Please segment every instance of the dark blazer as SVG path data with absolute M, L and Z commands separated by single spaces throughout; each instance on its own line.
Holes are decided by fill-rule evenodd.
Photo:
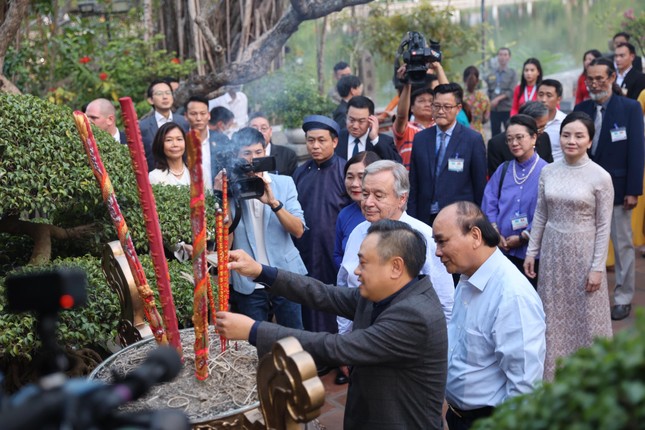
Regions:
M 127 145 L 127 137 L 125 131 L 120 130 L 119 133 L 120 139 L 120 143 L 126 145 Z
M 297 156 L 295 152 L 290 148 L 281 145 L 277 145 L 272 142 L 271 145 L 271 156 L 274 156 L 276 160 L 276 171 L 281 175 L 286 175 L 291 176 L 297 167 Z
M 645 90 L 645 74 L 639 71 L 633 66 L 632 68 L 625 77 L 621 86 L 621 91 L 622 89 L 624 95 L 631 99 L 636 100 L 642 91 Z
M 437 174 L 435 166 L 436 162 L 436 150 L 437 126 L 430 127 L 417 133 L 414 137 L 411 156 L 410 175 L 410 194 L 407 213 L 424 222 L 430 223 L 431 208 L 432 202 L 437 201 L 440 209 L 453 202 L 465 200 L 481 205 L 484 190 L 486 183 L 487 168 L 486 163 L 486 150 L 481 134 L 458 123 L 454 129 L 446 150 L 445 156 Z M 448 171 L 449 158 L 457 157 L 463 159 L 463 172 Z
M 611 175 L 614 188 L 614 205 L 622 205 L 626 195 L 637 196 L 642 194 L 644 166 L 645 160 L 645 145 L 643 115 L 640 103 L 623 96 L 612 95 L 608 103 L 603 117 L 598 144 L 595 155 L 591 156 L 592 160 L 601 166 Z M 574 110 L 585 112 L 593 118 L 595 117 L 595 101 L 587 100 L 575 106 Z M 626 139 L 612 142 L 611 135 L 611 129 L 626 127 Z
M 402 160 L 396 148 L 392 137 L 385 134 L 379 133 L 379 139 L 377 144 L 373 145 L 368 135 L 366 142 L 366 150 L 374 152 L 382 159 L 392 160 L 400 163 Z M 335 153 L 341 158 L 347 160 L 348 144 L 349 130 L 342 129 L 338 139 L 338 143 L 335 149 Z
M 342 99 L 340 103 L 332 114 L 332 118 L 336 121 L 339 126 L 341 130 L 346 129 L 346 121 L 348 109 L 348 102 Z
M 428 277 L 424 277 L 400 292 L 372 323 L 373 303 L 361 297 L 359 289 L 340 288 L 324 284 L 312 278 L 278 270 L 278 277 L 271 287 L 271 292 L 313 308 L 354 320 L 353 332 L 345 335 L 291 329 L 263 321 L 257 327 L 257 346 L 259 355 L 269 352 L 274 342 L 287 336 L 295 336 L 317 362 L 333 365 L 347 364 L 352 366 L 345 410 L 344 429 L 442 429 L 441 409 L 444 395 L 447 369 L 447 332 L 445 318 L 438 298 Z
M 488 176 L 491 176 L 503 162 L 513 160 L 514 158 L 506 142 L 506 133 L 501 133 L 489 139 L 487 150 Z M 553 162 L 551 143 L 549 135 L 547 133 L 543 133 L 538 136 L 535 147 L 537 153 L 542 159 L 549 163 Z
M 155 170 L 155 163 L 152 151 L 152 145 L 158 128 L 154 113 L 153 111 L 152 114 L 140 120 L 139 125 L 149 171 Z M 177 123 L 185 132 L 188 132 L 189 126 L 187 122 L 183 116 L 173 113 L 173 122 Z

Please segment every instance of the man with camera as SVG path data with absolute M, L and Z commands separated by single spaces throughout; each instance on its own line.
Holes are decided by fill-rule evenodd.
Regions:
M 240 168 L 235 170 L 231 179 L 231 188 L 241 181 L 249 178 L 237 178 L 237 174 L 261 178 L 264 183 L 264 193 L 256 198 L 244 199 L 241 203 L 241 219 L 234 232 L 233 249 L 242 249 L 259 262 L 304 275 L 307 271 L 298 251 L 295 247 L 291 237 L 300 238 L 304 232 L 304 215 L 298 199 L 298 193 L 291 177 L 263 172 L 254 172 L 253 161 L 265 157 L 265 139 L 261 132 L 251 127 L 246 127 L 233 134 L 232 142 L 239 158 L 247 161 L 250 173 L 239 173 Z M 263 286 L 232 271 L 233 290 L 230 301 L 236 310 L 258 321 L 267 321 L 271 310 L 278 324 L 295 329 L 303 329 L 300 305 L 268 291 Z

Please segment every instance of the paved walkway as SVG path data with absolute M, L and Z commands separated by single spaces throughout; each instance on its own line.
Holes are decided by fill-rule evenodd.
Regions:
M 319 423 L 325 428 L 329 430 L 338 430 L 342 429 L 345 400 L 346 400 L 347 385 L 341 386 L 334 385 L 335 372 L 331 372 L 321 378 L 324 384 L 326 393 L 326 401 L 319 418 Z M 633 308 L 638 307 L 645 308 L 645 258 L 642 258 L 637 252 L 636 261 L 636 294 L 633 301 Z M 634 308 L 629 317 L 621 321 L 614 321 L 613 326 L 614 332 L 634 325 Z M 608 284 L 613 291 L 614 284 L 614 272 L 608 272 Z

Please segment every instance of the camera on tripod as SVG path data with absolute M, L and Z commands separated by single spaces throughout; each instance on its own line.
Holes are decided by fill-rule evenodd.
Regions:
M 67 380 L 63 372 L 68 368 L 68 361 L 61 347 L 56 343 L 56 330 L 59 311 L 84 305 L 87 300 L 87 280 L 85 272 L 78 269 L 61 269 L 50 271 L 28 273 L 6 277 L 6 283 L 8 309 L 13 312 L 34 312 L 37 322 L 37 331 L 42 344 L 39 356 L 42 360 L 40 381 L 36 384 L 27 385 L 11 398 L 5 398 L 0 390 L 0 428 L 4 430 L 44 430 L 64 428 L 72 430 L 83 430 L 127 428 L 187 430 L 190 426 L 187 418 L 183 412 L 169 409 L 132 414 L 119 412 L 119 407 L 142 396 L 155 384 L 172 380 L 181 370 L 181 361 L 176 351 L 169 347 L 160 347 L 154 350 L 139 367 L 126 375 L 117 375 L 114 385 L 78 378 Z
M 440 43 L 431 39 L 428 47 L 425 37 L 421 33 L 414 31 L 410 31 L 404 37 L 397 51 L 397 56 L 395 62 L 395 75 L 399 65 L 399 58 L 401 58 L 406 65 L 406 71 L 404 79 L 408 82 L 414 85 L 421 85 L 425 84 L 428 64 L 432 62 L 441 62 L 442 56 L 440 48 Z

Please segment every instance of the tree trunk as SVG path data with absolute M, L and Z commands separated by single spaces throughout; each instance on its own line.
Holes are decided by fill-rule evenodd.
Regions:
M 0 232 L 15 235 L 26 235 L 34 240 L 34 246 L 29 264 L 36 265 L 45 264 L 51 260 L 51 238 L 61 240 L 74 240 L 81 239 L 92 234 L 96 231 L 96 226 L 92 224 L 79 226 L 70 228 L 63 228 L 48 224 L 25 221 L 20 220 L 17 216 L 11 216 L 0 219 Z
M 144 40 L 146 42 L 152 38 L 153 27 L 152 16 L 152 0 L 143 0 L 143 14 L 144 36 Z
M 9 3 L 9 7 L 0 26 L 0 71 L 2 71 L 4 66 L 4 61 L 7 50 L 9 46 L 13 41 L 20 27 L 21 22 L 27 14 L 29 2 L 29 0 L 14 0 Z
M 323 19 L 321 29 L 318 34 L 319 38 L 317 53 L 317 67 L 318 89 L 320 95 L 323 96 L 325 95 L 324 81 L 324 52 L 325 42 L 327 23 L 327 15 Z

